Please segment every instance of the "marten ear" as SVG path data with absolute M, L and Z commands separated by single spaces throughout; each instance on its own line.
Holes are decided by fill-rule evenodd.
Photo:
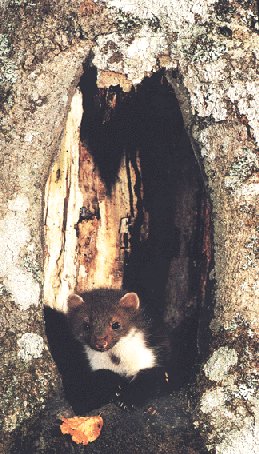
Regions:
M 135 310 L 138 310 L 140 306 L 140 301 L 138 296 L 136 293 L 130 292 L 132 293 L 127 293 L 120 299 L 119 304 L 119 305 L 123 307 L 128 308 Z
M 84 303 L 84 301 L 82 297 L 76 294 L 70 294 L 68 298 L 68 311 L 70 311 L 78 307 L 82 304 Z

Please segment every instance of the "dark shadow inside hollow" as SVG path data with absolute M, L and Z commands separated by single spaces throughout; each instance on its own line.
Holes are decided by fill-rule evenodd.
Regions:
M 153 317 L 159 319 L 164 318 L 169 326 L 172 342 L 172 357 L 171 366 L 176 386 L 182 386 L 191 380 L 200 355 L 205 354 L 209 343 L 209 331 L 208 326 L 212 309 L 212 285 L 208 277 L 213 264 L 212 251 L 212 231 L 210 221 L 210 206 L 199 166 L 193 152 L 189 138 L 184 126 L 182 115 L 174 91 L 161 71 L 148 78 L 129 93 L 123 93 L 119 85 L 108 89 L 98 89 L 96 85 L 96 68 L 87 67 L 80 83 L 80 88 L 83 94 L 84 113 L 81 125 L 81 141 L 85 144 L 92 155 L 97 168 L 109 194 L 118 177 L 118 172 L 123 158 L 134 168 L 136 181 L 133 185 L 128 171 L 129 194 L 136 194 L 137 204 L 135 214 L 131 196 L 131 213 L 135 219 L 130 225 L 130 252 L 125 251 L 124 262 L 124 288 L 136 291 Z M 148 235 L 143 234 L 143 229 L 148 231 Z
M 66 399 L 72 407 L 77 415 L 83 413 L 87 405 L 85 389 L 89 373 L 88 367 L 86 362 L 84 353 L 78 342 L 74 338 L 71 333 L 69 328 L 67 319 L 65 314 L 59 312 L 49 307 L 44 308 L 45 325 L 46 333 L 50 350 L 54 360 L 57 366 L 62 379 L 63 387 Z

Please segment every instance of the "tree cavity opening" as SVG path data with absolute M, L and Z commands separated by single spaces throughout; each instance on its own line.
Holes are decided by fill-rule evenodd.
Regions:
M 175 93 L 164 74 L 160 72 L 144 79 L 141 84 L 127 93 L 123 92 L 119 85 L 99 89 L 96 84 L 96 68 L 87 66 L 72 102 L 59 155 L 52 168 L 46 189 L 45 202 L 45 303 L 54 309 L 65 312 L 67 295 L 75 290 L 79 292 L 106 287 L 118 288 L 122 287 L 138 293 L 144 305 L 154 317 L 164 319 L 169 327 L 172 345 L 171 367 L 175 386 L 181 386 L 190 381 L 199 361 L 199 355 L 207 353 L 208 344 L 208 324 L 211 313 L 212 287 L 209 277 L 213 262 L 212 253 L 210 207 L 201 172 L 190 142 Z M 54 340 L 57 335 L 55 325 L 47 319 L 47 331 L 54 356 L 64 376 L 64 360 L 60 359 L 64 345 L 64 336 Z M 71 360 L 72 376 L 77 363 Z

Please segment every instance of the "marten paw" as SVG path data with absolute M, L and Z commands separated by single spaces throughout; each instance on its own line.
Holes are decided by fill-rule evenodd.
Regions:
M 125 391 L 122 390 L 120 386 L 119 386 L 117 391 L 115 397 L 114 401 L 116 405 L 125 411 L 133 411 L 137 408 L 135 406 Z
M 137 409 L 136 408 L 133 404 L 127 403 L 126 403 L 123 401 L 118 399 L 116 403 L 117 406 L 127 412 L 133 411 Z
M 135 411 L 136 409 L 135 405 L 131 403 L 127 402 L 126 402 L 123 400 L 119 399 L 116 401 L 116 405 L 120 408 L 127 412 Z

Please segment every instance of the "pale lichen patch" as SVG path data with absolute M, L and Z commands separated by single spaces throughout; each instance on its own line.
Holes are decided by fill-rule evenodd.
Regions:
M 245 181 L 255 172 L 258 170 L 259 166 L 258 156 L 251 150 L 246 147 L 243 151 L 243 155 L 232 164 L 226 177 L 224 182 L 226 187 L 232 189 L 230 190 L 235 190 L 239 188 L 242 184 Z
M 17 342 L 19 350 L 18 353 L 18 357 L 23 360 L 23 361 L 28 362 L 35 358 L 40 358 L 42 355 L 44 348 L 44 341 L 42 337 L 35 333 L 26 333 L 22 335 L 22 336 Z
M 3 278 L 3 282 L 7 289 L 12 295 L 20 309 L 25 310 L 32 305 L 38 305 L 39 301 L 40 291 L 39 283 L 35 281 L 32 272 L 24 269 L 22 260 L 19 255 L 22 249 L 31 240 L 30 230 L 26 223 L 27 212 L 30 206 L 29 200 L 26 195 L 21 194 L 13 199 L 8 201 L 8 207 L 9 211 L 5 217 L 0 221 L 0 247 L 4 258 L 0 262 L 0 273 Z
M 35 281 L 32 274 L 28 272 L 17 266 L 9 271 L 8 280 L 8 288 L 11 292 L 14 299 L 22 310 L 27 310 L 30 306 L 39 304 L 40 292 L 40 287 L 39 283 Z
M 231 367 L 237 364 L 238 356 L 235 350 L 231 349 L 224 345 L 214 352 L 207 362 L 204 367 L 204 372 L 207 378 L 213 381 L 219 382 L 223 380 L 227 375 Z
M 8 210 L 18 213 L 16 212 L 24 213 L 29 209 L 30 205 L 28 197 L 22 194 L 18 194 L 15 199 L 9 200 L 8 203 Z
M 212 412 L 216 409 L 225 404 L 225 398 L 224 389 L 220 387 L 216 387 L 218 388 L 211 390 L 207 390 L 203 395 L 201 401 L 200 407 L 202 412 L 208 414 Z
M 4 418 L 3 425 L 3 429 L 7 432 L 11 432 L 16 429 L 17 423 L 17 412 L 11 414 L 9 414 Z
M 215 436 L 217 437 L 216 452 L 222 454 L 226 452 L 230 454 L 237 452 L 244 453 L 255 453 L 255 447 L 257 443 L 257 438 L 253 419 L 246 405 L 240 405 L 240 400 L 235 401 L 230 392 L 237 388 L 233 383 L 229 383 L 227 387 L 216 387 L 215 389 L 207 390 L 202 396 L 200 404 L 200 409 L 207 420 L 206 425 L 206 429 L 210 428 L 207 439 L 208 441 L 207 446 L 210 451 L 215 445 Z M 248 451 L 244 450 L 234 450 L 234 445 L 237 449 L 240 445 L 244 448 L 246 441 L 249 447 Z M 235 443 L 237 433 L 242 434 L 240 438 L 238 436 L 238 444 Z M 196 427 L 200 426 L 197 420 L 195 423 Z
M 245 426 L 232 431 L 226 434 L 226 438 L 217 446 L 217 454 L 257 454 L 259 449 L 259 433 L 258 428 L 255 424 L 252 418 L 247 418 Z
M 160 1 L 152 0 L 144 0 L 140 2 L 137 0 L 133 0 L 126 2 L 122 0 L 105 0 L 105 3 L 110 7 L 116 8 L 122 12 L 132 14 L 144 20 L 151 19 L 155 17 L 159 18 L 163 22 L 167 24 L 171 28 L 179 30 L 184 26 L 193 25 L 198 21 L 207 21 L 211 12 L 211 9 L 216 2 L 216 0 L 208 0 L 206 1 L 196 0 L 192 2 L 187 2 L 184 0 L 180 0 L 177 2 L 173 2 L 169 0 Z
M 259 143 L 259 123 L 258 116 L 259 94 L 259 85 L 257 81 L 246 81 L 237 80 L 232 83 L 228 90 L 228 95 L 232 103 L 236 103 L 238 110 L 240 115 L 246 115 L 248 122 L 252 129 L 255 137 L 256 142 Z
M 146 76 L 157 70 L 157 55 L 168 52 L 168 45 L 164 33 L 159 30 L 156 33 L 145 24 L 136 34 L 133 40 L 129 41 L 126 36 L 123 40 L 121 35 L 117 33 L 112 33 L 109 35 L 98 37 L 96 45 L 93 50 L 95 55 L 93 62 L 98 69 L 97 83 L 100 85 L 99 78 L 104 70 L 117 73 L 124 73 L 133 84 L 138 84 Z M 118 59 L 112 57 L 119 53 L 121 57 Z

